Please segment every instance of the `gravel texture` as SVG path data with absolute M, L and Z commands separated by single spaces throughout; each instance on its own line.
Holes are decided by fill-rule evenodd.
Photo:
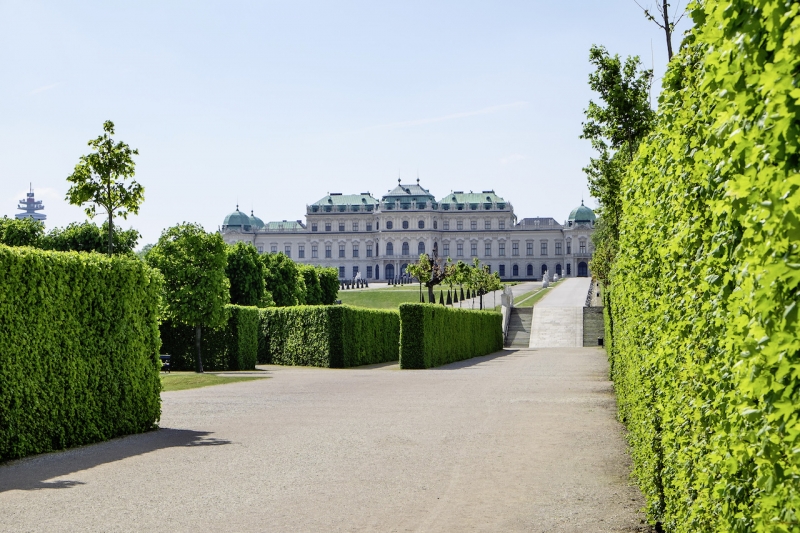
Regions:
M 620 424 L 615 420 L 615 403 L 604 352 L 595 348 L 506 351 L 429 370 L 399 370 L 395 364 L 340 370 L 328 369 L 265 367 L 268 379 L 163 394 L 162 430 L 63 452 L 43 455 L 0 466 L 0 531 L 262 531 L 571 532 L 650 531 L 642 522 L 643 498 L 628 480 L 629 463 Z

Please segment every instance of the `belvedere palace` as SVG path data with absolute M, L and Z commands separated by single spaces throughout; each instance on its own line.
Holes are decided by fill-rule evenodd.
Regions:
M 282 252 L 297 262 L 337 268 L 341 279 L 358 277 L 374 280 L 394 279 L 404 273 L 408 264 L 416 262 L 423 253 L 435 253 L 441 258 L 470 263 L 476 257 L 504 280 L 539 280 L 546 270 L 551 275 L 584 277 L 589 275 L 588 266 L 593 250 L 590 240 L 596 218 L 594 212 L 583 204 L 572 211 L 563 225 L 550 217 L 524 218 L 518 221 L 511 204 L 491 190 L 478 192 L 454 191 L 439 200 L 418 184 L 406 185 L 399 184 L 379 200 L 369 193 L 353 194 L 331 193 L 306 208 L 306 221 L 263 222 L 259 217 L 236 210 L 225 217 L 220 231 L 226 243 L 251 242 L 260 253 Z

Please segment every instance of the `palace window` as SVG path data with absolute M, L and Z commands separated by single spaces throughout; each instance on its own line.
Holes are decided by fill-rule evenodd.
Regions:
M 386 255 L 389 256 L 393 256 L 393 242 L 392 244 L 391 242 L 386 244 Z
M 285 245 L 285 255 L 290 258 L 291 258 L 291 245 Z
M 345 274 L 345 267 L 343 266 L 339 266 L 339 276 L 340 278 L 344 278 Z
M 500 230 L 504 230 L 505 228 L 505 222 L 504 220 L 500 220 L 499 223 L 499 228 Z
M 514 277 L 518 277 L 519 275 L 519 266 L 515 264 L 515 265 L 512 266 L 512 276 Z
M 403 229 L 407 229 L 409 228 L 409 224 L 408 221 L 403 221 L 402 223 L 402 227 Z
M 560 242 L 556 242 L 555 245 L 555 255 L 562 255 L 562 243 Z
M 311 257 L 314 259 L 318 258 L 318 246 L 316 245 L 312 245 L 311 250 Z
M 540 255 L 545 256 L 549 255 L 548 254 L 548 244 L 546 241 L 542 241 L 540 245 Z
M 374 230 L 372 230 L 372 225 L 371 223 L 367 223 L 366 226 L 366 231 L 370 232 Z
M 425 246 L 424 242 L 420 241 L 418 245 L 418 254 L 420 255 L 425 253 Z
M 439 221 L 435 220 L 433 222 L 433 228 L 434 230 L 438 229 L 438 222 Z
M 568 240 L 566 244 L 566 254 L 569 255 L 571 254 L 571 241 Z
M 373 255 L 373 245 L 371 244 L 367 244 L 366 247 L 366 257 L 372 257 Z
M 358 258 L 359 256 L 359 246 L 354 244 L 352 250 L 352 257 L 354 258 Z
M 340 222 L 338 226 L 338 231 L 340 232 L 344 232 L 345 230 L 345 224 L 342 222 Z
M 359 271 L 359 267 L 357 266 L 353 266 L 352 269 L 352 277 L 354 278 L 358 275 Z
M 325 258 L 332 258 L 332 253 L 331 246 L 330 244 L 326 244 L 325 247 Z
M 318 230 L 318 224 L 316 223 L 312 223 L 312 232 L 317 232 Z
M 477 242 L 471 242 L 471 256 L 473 257 L 477 257 L 478 254 L 477 249 Z
M 409 245 L 407 242 L 403 242 L 405 243 L 402 243 L 402 255 L 405 256 L 409 255 L 410 253 L 409 249 Z
M 270 249 L 271 251 L 271 253 L 277 253 L 278 249 L 277 250 L 277 245 L 271 245 Z
M 528 256 L 532 256 L 533 254 L 533 243 L 531 242 L 527 242 L 526 245 L 526 255 Z
M 582 254 L 586 254 L 586 241 L 582 240 L 579 243 L 579 253 Z
M 491 221 L 489 220 L 485 220 L 485 230 L 491 230 Z
M 368 279 L 372 279 L 373 275 L 373 267 L 371 266 L 367 266 L 367 272 L 366 276 Z
M 533 266 L 532 264 L 528 264 L 526 270 L 526 274 L 528 277 L 532 277 L 533 275 Z
M 345 246 L 344 244 L 340 244 L 339 247 L 339 253 L 338 257 L 341 258 L 345 258 Z
M 457 221 L 457 230 L 463 230 L 463 222 L 464 221 L 461 220 Z
M 443 243 L 443 253 L 444 257 L 448 257 L 449 255 L 449 243 Z
M 500 277 L 505 277 L 505 266 L 504 264 L 500 264 L 499 267 L 499 273 Z
M 491 255 L 491 242 L 486 242 L 485 245 L 485 254 L 483 254 L 487 257 L 490 257 Z
M 393 224 L 392 221 L 387 221 L 386 224 L 386 229 L 391 230 L 393 228 Z
M 298 258 L 303 259 L 305 258 L 305 252 L 304 245 L 299 245 L 298 248 Z
M 443 223 L 443 230 L 449 230 L 449 220 L 444 220 Z
M 463 257 L 463 243 L 457 243 L 457 257 Z
M 418 229 L 424 229 L 425 225 L 424 220 L 419 220 L 418 223 Z
M 505 256 L 505 244 L 504 242 L 500 242 L 499 245 L 499 256 Z
M 331 223 L 325 223 L 325 230 L 326 232 L 330 232 L 332 230 L 331 225 Z
M 264 249 L 263 246 L 264 245 L 258 245 L 257 250 L 258 248 L 258 253 L 262 254 Z
M 359 230 L 359 224 L 356 220 L 355 222 L 352 222 L 352 231 L 354 232 L 358 232 Z
M 519 243 L 515 242 L 513 242 L 512 245 L 512 256 L 519 256 Z
M 476 231 L 477 229 L 477 221 L 473 220 L 470 223 L 470 227 L 472 231 Z

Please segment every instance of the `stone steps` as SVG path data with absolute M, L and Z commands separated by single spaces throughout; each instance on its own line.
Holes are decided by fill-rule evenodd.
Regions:
M 518 348 L 527 348 L 529 345 L 531 329 L 531 325 L 533 310 L 532 308 L 512 308 L 509 320 L 506 346 Z
M 537 306 L 533 308 L 532 325 L 529 344 L 530 348 L 577 347 L 583 347 L 583 307 L 565 307 Z

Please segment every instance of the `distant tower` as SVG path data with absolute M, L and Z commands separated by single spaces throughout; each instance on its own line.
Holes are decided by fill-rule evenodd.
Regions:
M 25 199 L 19 201 L 18 209 L 25 211 L 24 213 L 19 213 L 14 216 L 18 219 L 22 219 L 28 217 L 41 221 L 46 220 L 46 215 L 42 213 L 36 213 L 44 209 L 42 201 L 37 201 L 35 198 L 31 183 L 30 192 L 27 193 Z

